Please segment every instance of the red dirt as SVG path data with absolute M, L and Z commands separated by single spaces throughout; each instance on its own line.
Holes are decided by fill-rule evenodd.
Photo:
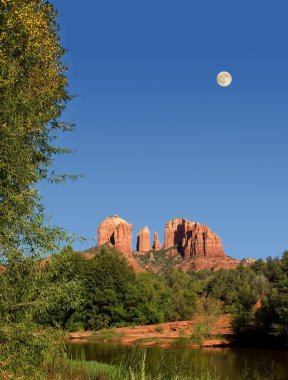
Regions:
M 170 347 L 178 338 L 190 338 L 194 330 L 195 324 L 200 322 L 209 323 L 206 317 L 201 316 L 189 321 L 170 322 L 152 325 L 125 327 L 112 329 L 116 336 L 109 337 L 109 330 L 99 332 L 95 331 L 77 332 L 68 334 L 68 338 L 72 340 L 77 340 L 77 342 L 82 342 L 90 340 L 102 340 L 113 342 L 119 342 L 125 344 L 134 344 L 138 343 L 144 345 L 155 345 L 163 347 Z M 231 321 L 231 316 L 225 313 L 212 322 L 214 326 L 212 329 L 210 338 L 203 341 L 202 346 L 205 347 L 227 345 L 231 343 L 230 338 L 232 334 Z M 190 343 L 186 343 L 190 347 L 198 347 L 198 344 Z M 102 334 L 102 337 L 97 337 L 97 334 Z M 105 331 L 107 334 L 107 339 L 105 336 Z

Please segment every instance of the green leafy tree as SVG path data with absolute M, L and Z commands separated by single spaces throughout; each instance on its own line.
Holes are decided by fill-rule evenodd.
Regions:
M 48 271 L 40 269 L 38 262 L 30 258 L 23 257 L 10 263 L 0 275 L 0 318 L 1 322 L 0 331 L 0 373 L 6 371 L 28 377 L 39 376 L 45 373 L 45 369 L 51 356 L 59 357 L 63 354 L 61 345 L 56 343 L 61 334 L 60 330 L 54 330 L 59 319 L 52 319 L 56 309 L 59 316 L 59 304 L 61 311 L 77 308 L 81 301 L 79 297 L 80 292 L 78 280 L 73 278 L 69 281 L 56 275 L 52 268 Z
M 62 61 L 64 50 L 60 44 L 58 33 L 57 12 L 49 1 L 35 0 L 0 0 L 0 256 L 0 260 L 5 266 L 0 274 L 0 371 L 14 373 L 28 378 L 36 373 L 43 373 L 45 361 L 57 346 L 51 343 L 55 340 L 55 329 L 44 323 L 41 327 L 36 321 L 37 316 L 46 314 L 67 297 L 73 304 L 77 286 L 77 280 L 68 282 L 49 275 L 40 269 L 37 259 L 42 255 L 56 252 L 61 241 L 66 238 L 65 230 L 50 226 L 45 217 L 43 205 L 37 187 L 38 182 L 43 180 L 62 181 L 66 176 L 57 176 L 51 169 L 54 155 L 71 152 L 53 145 L 59 131 L 71 130 L 71 126 L 59 121 L 62 112 L 71 98 L 67 90 L 66 68 Z
M 41 325 L 49 326 L 64 329 L 66 328 L 71 329 L 72 326 L 79 330 L 84 328 L 83 323 L 80 323 L 81 318 L 76 319 L 76 315 L 74 317 L 74 322 L 75 326 L 72 325 L 71 316 L 74 314 L 80 315 L 84 305 L 84 297 L 85 289 L 83 281 L 85 267 L 86 261 L 83 254 L 73 251 L 71 247 L 67 246 L 61 250 L 59 254 L 54 254 L 41 270 L 42 280 L 47 286 L 56 286 L 56 293 L 54 289 L 53 301 L 46 310 L 45 313 L 41 310 L 35 311 L 34 316 L 34 321 Z
M 56 176 L 53 172 L 49 172 L 55 154 L 66 153 L 70 151 L 53 146 L 58 131 L 69 131 L 72 127 L 58 120 L 67 102 L 71 98 L 67 90 L 66 68 L 62 61 L 64 50 L 60 45 L 58 33 L 57 12 L 50 2 L 38 0 L 0 0 L 0 7 L 0 158 L 0 251 L 3 260 L 13 254 L 25 252 L 27 254 L 46 253 L 56 249 L 58 240 L 64 237 L 63 231 L 58 228 L 53 228 L 46 224 L 40 195 L 36 188 L 38 182 L 49 178 L 53 181 L 62 180 L 63 176 Z
M 170 316 L 170 320 L 186 320 L 191 319 L 197 310 L 197 301 L 202 290 L 202 286 L 201 286 L 199 281 L 193 279 L 187 274 L 181 271 L 173 271 L 167 275 L 167 285 L 171 288 L 172 294 L 172 298 L 174 309 Z
M 284 276 L 286 278 L 279 282 L 279 283 L 275 289 L 273 289 L 270 300 L 274 313 L 275 319 L 272 324 L 272 330 L 276 336 L 284 336 L 287 341 L 288 339 L 288 276 Z
M 112 249 L 102 248 L 91 260 L 87 260 L 85 264 L 84 280 L 85 292 L 86 327 L 92 329 L 99 329 L 123 323 L 129 320 L 129 315 L 126 307 L 126 303 L 130 295 L 131 284 L 136 282 L 135 274 L 132 268 L 128 266 L 127 262 L 120 253 Z
M 130 304 L 131 302 L 130 310 L 134 323 L 139 324 L 154 324 L 163 322 L 169 319 L 170 316 L 173 309 L 171 291 L 160 276 L 151 272 L 141 272 L 137 274 L 137 280 L 136 289 L 134 286 L 134 291 L 130 298 Z
M 256 334 L 258 338 L 262 337 L 264 340 L 276 343 L 272 340 L 273 335 L 283 341 L 287 340 L 288 336 L 288 321 L 287 317 L 288 313 L 288 252 L 285 252 L 281 259 L 277 258 L 268 258 L 266 262 L 260 261 L 256 262 L 251 268 L 240 268 L 235 272 L 245 273 L 238 289 L 238 293 L 236 298 L 230 309 L 232 311 L 234 331 L 241 337 L 241 333 L 247 339 L 251 338 L 252 334 Z M 256 304 L 257 300 L 261 301 L 256 308 Z
M 287 343 L 288 339 L 288 251 L 284 252 L 281 260 L 276 260 L 277 268 L 277 276 L 280 280 L 275 283 L 273 283 L 273 287 L 264 304 L 258 315 L 258 322 L 264 329 L 278 337 L 284 339 Z M 272 269 L 270 269 L 273 264 L 269 263 L 270 274 Z M 273 275 L 273 281 L 275 278 Z M 281 273 L 279 270 L 280 267 Z

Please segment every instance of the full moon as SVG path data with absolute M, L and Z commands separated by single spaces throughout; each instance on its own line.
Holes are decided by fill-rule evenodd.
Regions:
M 230 73 L 225 71 L 221 71 L 217 76 L 217 82 L 220 86 L 225 87 L 229 86 L 232 82 L 232 77 Z

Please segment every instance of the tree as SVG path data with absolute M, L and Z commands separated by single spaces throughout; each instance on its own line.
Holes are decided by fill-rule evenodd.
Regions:
M 149 324 L 162 323 L 168 319 L 173 309 L 171 292 L 159 275 L 149 271 L 147 272 L 139 272 L 137 275 L 137 281 L 135 290 L 130 296 L 130 310 L 134 323 L 139 324 Z
M 285 251 L 280 262 L 281 273 L 279 276 L 280 280 L 276 283 L 268 297 L 266 307 L 266 312 L 270 318 L 270 330 L 274 335 L 284 339 L 287 343 L 288 337 L 288 251 Z
M 45 311 L 36 309 L 33 315 L 33 319 L 37 324 L 64 329 L 71 324 L 70 319 L 73 314 L 78 314 L 83 310 L 85 287 L 84 289 L 83 279 L 85 267 L 87 261 L 81 252 L 74 252 L 70 245 L 61 250 L 59 254 L 54 254 L 41 270 L 41 276 L 42 286 L 46 284 L 45 294 L 47 294 L 47 287 L 49 291 L 49 297 L 46 295 L 50 301 Z M 74 322 L 76 329 L 83 329 L 83 325 L 79 323 Z M 50 294 L 50 289 L 55 286 L 56 289 L 53 289 L 54 295 Z
M 87 260 L 85 264 L 84 278 L 83 278 L 85 289 L 85 310 L 87 317 L 86 327 L 94 329 L 98 329 L 113 326 L 129 321 L 129 314 L 126 305 L 131 292 L 131 287 L 136 284 L 136 279 L 134 271 L 128 264 L 121 254 L 113 249 L 103 248 L 91 260 Z
M 1 320 L 0 335 L 0 371 L 8 370 L 28 378 L 36 372 L 42 372 L 45 361 L 57 345 L 52 344 L 55 339 L 55 331 L 46 325 L 40 326 L 34 321 L 37 314 L 45 313 L 56 305 L 64 294 L 72 294 L 75 289 L 76 281 L 66 282 L 49 276 L 39 269 L 39 263 L 32 259 L 47 253 L 51 254 L 57 249 L 59 241 L 67 237 L 62 228 L 50 227 L 46 220 L 40 194 L 35 187 L 40 180 L 60 181 L 66 176 L 56 176 L 51 169 L 54 155 L 69 152 L 69 150 L 56 147 L 52 144 L 59 131 L 71 130 L 71 126 L 59 121 L 61 114 L 71 97 L 67 90 L 66 68 L 62 61 L 64 50 L 60 44 L 58 32 L 57 12 L 49 1 L 35 0 L 0 0 L 0 250 L 1 260 L 6 266 L 0 274 L 0 316 Z
M 281 336 L 288 340 L 288 275 L 286 278 L 279 283 L 275 289 L 273 289 L 270 300 L 272 308 L 274 312 L 275 318 L 272 325 L 272 330 L 276 336 Z
M 59 270 L 52 265 L 48 265 L 44 270 L 39 270 L 39 262 L 30 258 L 23 257 L 18 260 L 10 261 L 8 266 L 0 275 L 0 319 L 1 323 L 0 330 L 0 377 L 6 369 L 16 375 L 21 375 L 27 378 L 39 376 L 44 372 L 50 358 L 55 357 L 60 358 L 63 353 L 60 345 L 56 343 L 62 334 L 60 330 L 56 330 L 60 314 L 63 319 L 64 311 L 77 308 L 81 302 L 81 287 L 77 278 L 71 278 L 69 282 L 65 277 L 59 275 Z M 71 258 L 66 256 L 66 265 L 70 265 Z
M 67 90 L 66 68 L 62 61 L 64 50 L 60 44 L 58 33 L 57 12 L 49 1 L 33 0 L 0 0 L 0 7 L 0 166 L 0 252 L 2 256 L 2 260 L 8 255 L 25 252 L 30 254 L 51 252 L 56 246 L 57 239 L 64 237 L 63 230 L 49 227 L 45 220 L 41 198 L 36 186 L 39 181 L 49 178 L 53 181 L 63 179 L 49 172 L 55 154 L 66 153 L 70 150 L 57 148 L 52 145 L 59 130 L 66 131 L 72 128 L 68 125 L 58 120 L 67 102 L 71 98 Z
M 167 282 L 172 291 L 172 297 L 174 309 L 170 317 L 171 320 L 186 320 L 191 319 L 193 315 L 197 310 L 197 300 L 199 296 L 202 289 L 199 281 L 193 279 L 187 274 L 179 270 L 177 271 L 173 271 L 167 275 Z

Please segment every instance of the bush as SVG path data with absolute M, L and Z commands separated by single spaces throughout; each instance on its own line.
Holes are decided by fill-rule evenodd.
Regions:
M 191 341 L 200 345 L 201 347 L 202 345 L 204 340 L 210 337 L 211 335 L 211 326 L 209 325 L 205 322 L 197 322 L 194 327 L 193 333 L 191 336 Z

